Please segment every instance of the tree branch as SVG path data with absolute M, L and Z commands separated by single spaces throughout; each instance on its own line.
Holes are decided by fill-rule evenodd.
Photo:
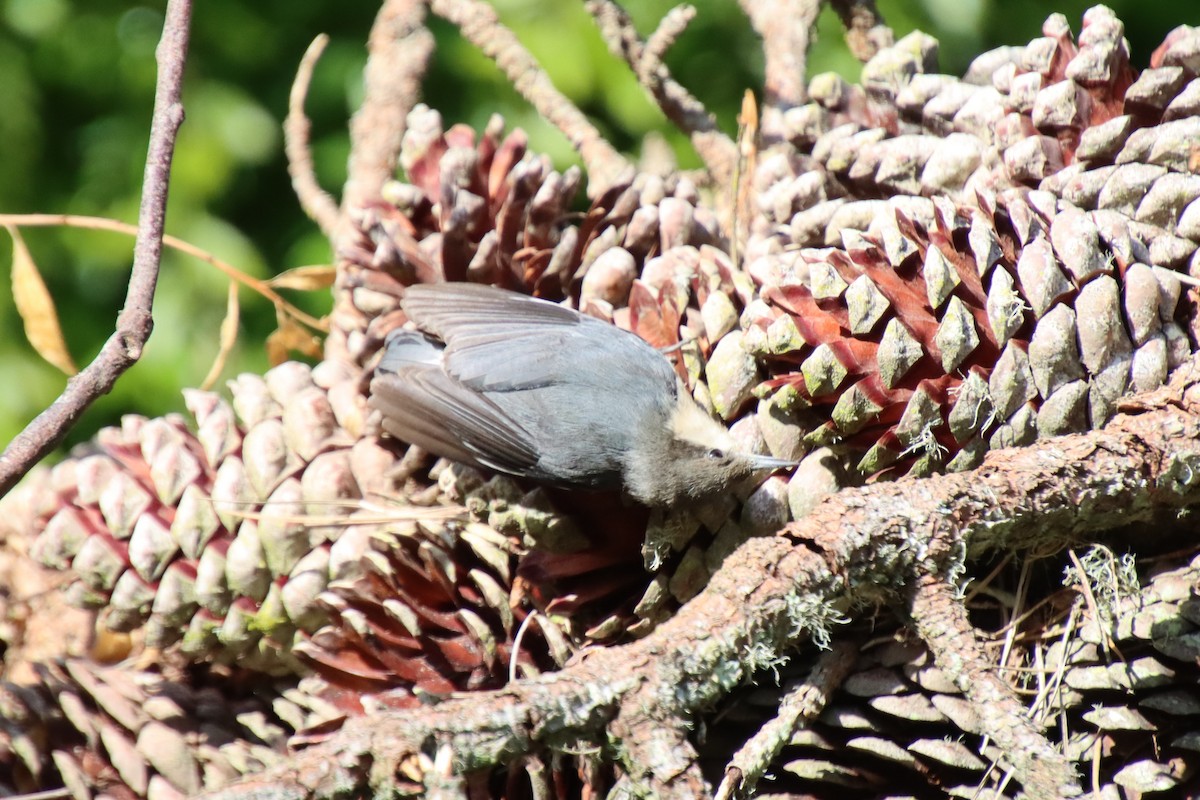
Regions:
M 562 132 L 580 154 L 590 178 L 588 188 L 589 196 L 597 196 L 619 181 L 632 177 L 634 167 L 600 133 L 577 107 L 555 87 L 547 74 L 507 27 L 501 24 L 494 10 L 485 3 L 474 0 L 431 0 L 432 11 L 458 27 L 464 37 L 495 62 L 510 80 L 517 91 L 530 102 L 538 113 Z
M 731 187 L 738 158 L 737 146 L 718 126 L 716 119 L 699 100 L 673 79 L 662 60 L 666 50 L 681 33 L 695 13 L 691 6 L 677 7 L 667 14 L 648 43 L 643 43 L 629 16 L 621 6 L 611 0 L 590 0 L 587 6 L 611 52 L 627 62 L 640 83 L 653 98 L 665 115 L 682 131 L 688 134 L 697 153 L 705 163 L 712 181 L 718 186 Z
M 181 93 L 192 6 L 190 0 L 169 0 L 162 35 L 156 51 L 158 74 L 133 263 L 125 304 L 118 317 L 114 332 L 91 364 L 68 381 L 65 391 L 12 441 L 0 456 L 0 496 L 8 492 L 28 470 L 51 451 L 97 398 L 109 392 L 120 376 L 138 360 L 153 328 L 152 307 L 159 269 L 170 173 L 177 133 L 184 117 Z
M 807 634 L 826 639 L 841 610 L 897 601 L 915 590 L 923 576 L 951 574 L 969 551 L 1049 546 L 1200 503 L 1200 359 L 1179 368 L 1170 386 L 1124 403 L 1121 414 L 1102 430 L 1043 441 L 1026 449 L 994 451 L 976 471 L 842 490 L 776 536 L 750 539 L 731 555 L 703 592 L 642 641 L 595 652 L 560 672 L 498 691 L 457 694 L 431 708 L 355 719 L 328 742 L 298 755 L 292 762 L 217 793 L 226 800 L 272 797 L 323 798 L 350 791 L 384 791 L 395 786 L 397 766 L 449 745 L 456 771 L 466 772 L 511 759 L 536 747 L 562 748 L 583 740 L 606 740 L 617 746 L 637 791 L 663 797 L 683 797 L 677 780 L 693 790 L 693 766 L 668 757 L 661 763 L 631 760 L 650 749 L 642 736 L 661 736 L 661 725 L 685 722 L 762 667 L 777 662 Z
M 340 217 L 337 203 L 330 194 L 321 188 L 315 174 L 310 146 L 311 123 L 303 109 L 315 66 L 328 43 L 328 35 L 322 34 L 315 38 L 303 56 L 289 95 L 289 111 L 284 124 L 285 151 L 293 187 L 302 208 L 309 217 L 315 221 L 326 236 L 332 238 Z
M 752 796 L 755 787 L 774 759 L 804 722 L 814 719 L 823 711 L 831 695 L 852 670 L 858 650 L 857 644 L 838 643 L 822 654 L 806 679 L 788 689 L 782 696 L 777 715 L 770 720 L 734 754 L 725 770 L 725 775 L 716 794 L 716 800 L 728 800 L 736 796 Z
M 386 0 L 375 20 L 368 38 L 369 55 L 364 72 L 365 91 L 362 104 L 350 121 L 350 152 L 347 181 L 343 189 L 341 213 L 332 240 L 335 258 L 339 259 L 339 278 L 344 276 L 342 254 L 353 248 L 360 233 L 355 226 L 360 210 L 379 200 L 385 182 L 395 176 L 408 116 L 420 98 L 421 82 L 434 48 L 433 36 L 424 25 L 427 3 L 423 0 Z M 367 320 L 339 279 L 335 286 L 330 332 L 325 343 L 325 359 L 356 363 L 361 354 L 352 344 L 354 332 L 365 328 Z
M 1081 791 L 1072 765 L 1063 754 L 1057 751 L 1030 719 L 1028 708 L 1022 704 L 1010 686 L 996 675 L 968 619 L 966 609 L 954 587 L 939 577 L 928 575 L 917 579 L 910 595 L 911 610 L 918 633 L 930 648 L 938 665 L 961 690 L 981 716 L 982 726 L 1003 752 L 1006 760 L 1025 789 L 1025 796 L 1031 800 L 1053 800 L 1080 795 Z

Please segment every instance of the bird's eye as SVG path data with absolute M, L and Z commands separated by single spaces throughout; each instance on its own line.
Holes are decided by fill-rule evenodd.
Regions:
M 725 456 L 725 452 L 721 449 L 717 448 L 713 448 L 707 451 L 707 455 L 709 458 L 716 459 L 723 459 Z

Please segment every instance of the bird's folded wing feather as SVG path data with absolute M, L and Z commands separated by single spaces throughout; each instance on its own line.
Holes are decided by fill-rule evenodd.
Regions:
M 443 349 L 440 343 L 417 331 L 398 329 L 389 334 L 386 341 L 384 353 L 377 367 L 378 371 L 386 373 L 395 373 L 406 367 L 421 364 L 436 366 L 441 365 Z
M 476 390 L 502 392 L 533 389 L 563 382 L 563 375 L 581 376 L 581 370 L 611 379 L 632 368 L 653 369 L 653 380 L 673 382 L 670 366 L 637 337 L 566 308 L 544 301 L 485 286 L 464 283 L 409 287 L 403 302 L 404 311 L 415 324 L 445 340 L 445 370 L 465 385 Z
M 455 332 L 465 326 L 493 327 L 498 324 L 576 325 L 581 317 L 577 312 L 550 302 L 480 284 L 462 283 L 432 285 L 416 285 L 408 288 L 402 301 L 402 307 L 408 316 L 422 328 L 445 340 Z
M 383 428 L 399 439 L 461 462 L 522 475 L 536 468 L 538 459 L 530 433 L 485 397 L 461 385 L 436 366 L 415 363 L 392 372 L 378 372 L 371 385 L 371 403 L 383 413 Z

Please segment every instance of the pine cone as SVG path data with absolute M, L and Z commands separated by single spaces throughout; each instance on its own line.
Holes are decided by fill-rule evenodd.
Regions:
M 542 618 L 524 638 L 519 658 L 513 655 L 513 641 L 527 613 L 514 586 L 525 532 L 547 545 L 556 528 L 544 500 L 540 526 L 531 526 L 532 502 L 493 485 L 468 495 L 452 469 L 443 481 L 448 490 L 509 533 L 472 521 L 461 506 L 398 507 L 393 498 L 422 503 L 442 496 L 437 485 L 406 478 L 391 443 L 348 433 L 363 430 L 363 399 L 348 372 L 329 361 L 314 370 L 297 363 L 282 364 L 261 378 L 245 375 L 231 383 L 232 404 L 207 391 L 185 393 L 198 428 L 194 434 L 178 415 L 154 421 L 133 417 L 97 436 L 94 454 L 65 461 L 50 474 L 51 491 L 39 494 L 41 529 L 32 554 L 53 569 L 69 570 L 75 579 L 68 591 L 74 603 L 101 611 L 103 625 L 117 631 L 143 630 L 148 647 L 177 645 L 185 656 L 280 674 L 304 672 L 301 660 L 340 687 L 370 693 L 397 688 L 438 693 L 504 683 L 514 657 L 525 671 L 553 667 L 544 640 L 549 638 L 560 664 L 574 647 L 551 620 Z
M 214 658 L 275 672 L 294 672 L 297 665 L 289 650 L 297 636 L 317 630 L 329 617 L 317 600 L 330 580 L 357 573 L 362 538 L 337 536 L 356 515 L 364 515 L 361 500 L 367 493 L 393 488 L 386 476 L 395 456 L 372 439 L 355 440 L 348 431 L 362 431 L 363 403 L 345 372 L 329 361 L 315 371 L 295 362 L 275 368 L 263 378 L 245 375 L 230 384 L 234 395 L 232 406 L 213 393 L 193 391 L 184 396 L 198 426 L 194 434 L 179 415 L 153 420 L 127 416 L 120 429 L 105 429 L 94 442 L 94 453 L 62 462 L 50 476 L 54 492 L 42 497 L 42 528 L 32 554 L 50 567 L 71 571 L 77 579 L 68 591 L 76 604 L 102 610 L 105 625 L 125 632 L 145 625 L 147 645 L 160 648 L 177 643 L 196 659 Z M 328 524 L 311 524 L 310 518 L 330 520 Z
M 123 797 L 180 798 L 220 787 L 241 776 L 274 764 L 286 758 L 288 739 L 297 731 L 337 717 L 339 713 L 314 692 L 295 690 L 293 683 L 239 686 L 226 676 L 199 677 L 194 685 L 181 674 L 169 679 L 158 673 L 98 666 L 80 658 L 38 665 L 35 684 L 0 683 L 0 789 L 6 794 L 32 792 L 51 784 L 55 775 L 73 798 L 85 800 L 100 796 Z
M 784 407 L 823 407 L 829 420 L 807 434 L 809 443 L 856 445 L 867 452 L 856 465 L 863 475 L 974 467 L 989 448 L 1028 444 L 1036 438 L 1096 428 L 1109 419 L 1123 394 L 1157 388 L 1190 353 L 1191 345 L 1177 318 L 1181 284 L 1168 272 L 1151 269 L 1147 250 L 1122 228 L 1101 227 L 1106 220 L 1045 200 L 1051 213 L 1043 217 L 1023 194 L 1013 194 L 971 210 L 929 203 L 934 218 L 927 229 L 889 203 L 894 227 L 882 213 L 877 237 L 844 230 L 845 250 L 799 251 L 789 268 L 797 282 L 764 285 L 761 304 L 748 315 L 748 349 L 767 360 L 774 376 L 759 389 L 785 393 L 775 402 Z
M 1063 557 L 1058 570 L 1005 570 L 971 602 L 989 650 L 995 652 L 1001 674 L 1030 702 L 1032 717 L 1094 783 L 1101 797 L 1129 797 L 1163 791 L 1179 797 L 1194 795 L 1200 756 L 1196 734 L 1200 712 L 1195 696 L 1200 594 L 1200 559 L 1176 556 L 1159 558 L 1140 576 L 1133 560 L 1099 546 L 1081 555 L 1084 576 Z M 922 643 L 882 617 L 838 635 L 860 635 L 873 640 L 857 657 L 852 674 L 833 695 L 820 717 L 795 734 L 773 764 L 759 790 L 824 796 L 834 790 L 871 798 L 1005 797 L 1005 766 L 982 734 L 978 717 L 953 681 L 937 668 Z M 729 753 L 779 704 L 779 689 L 748 688 L 733 695 L 716 713 L 722 726 L 709 728 L 714 771 L 723 769 Z M 782 670 L 781 685 L 803 677 L 811 666 L 804 659 Z
M 1200 179 L 1189 173 L 1190 147 L 1181 135 L 1196 119 L 1179 117 L 1189 101 L 1176 95 L 1196 73 L 1188 59 L 1199 33 L 1181 27 L 1155 56 L 1156 68 L 1134 79 L 1118 20 L 1101 6 L 1087 13 L 1078 46 L 1061 14 L 1047 20 L 1044 39 L 982 56 L 969 72 L 970 82 L 928 73 L 937 44 L 917 33 L 882 51 L 865 68 L 862 88 L 823 75 L 812 80 L 813 104 L 788 113 L 796 150 L 782 147 L 765 159 L 755 180 L 761 221 L 748 246 L 761 298 L 742 318 L 749 350 L 767 362 L 771 378 L 757 389 L 778 407 L 801 413 L 818 406 L 822 419 L 805 436 L 810 445 L 835 444 L 853 451 L 863 477 L 970 468 L 991 448 L 1103 425 L 1124 393 L 1157 387 L 1191 350 L 1177 280 L 1166 271 L 1196 260 L 1196 240 L 1188 210 L 1200 195 Z
M 517 557 L 522 551 L 520 537 L 502 534 L 487 524 L 464 521 L 460 523 L 429 524 L 371 531 L 347 530 L 341 538 L 363 539 L 360 573 L 332 581 L 320 599 L 331 620 L 295 649 L 300 657 L 334 686 L 368 695 L 399 689 L 383 701 L 396 707 L 416 701 L 409 689 L 438 694 L 467 689 L 496 688 L 508 681 L 510 673 L 530 675 L 564 662 L 573 648 L 552 621 L 541 617 L 520 641 L 520 651 L 516 649 L 518 631 L 529 619 L 529 608 L 515 596 Z M 547 640 L 553 647 L 555 661 L 547 657 Z
M 400 160 L 409 181 L 389 183 L 378 203 L 363 211 L 358 221 L 359 241 L 344 248 L 338 286 L 341 292 L 334 318 L 335 328 L 346 333 L 350 357 L 364 363 L 387 331 L 401 322 L 394 312 L 405 285 L 446 280 L 468 280 L 493 284 L 555 300 L 570 298 L 599 316 L 611 317 L 613 307 L 624 305 L 648 255 L 686 244 L 697 246 L 718 241 L 716 217 L 698 205 L 697 188 L 688 180 L 640 176 L 634 186 L 618 185 L 597 198 L 578 225 L 569 210 L 582 179 L 577 167 L 562 173 L 553 170 L 547 157 L 527 154 L 524 133 L 516 130 L 500 141 L 504 121 L 494 116 L 481 138 L 461 124 L 444 131 L 439 113 L 420 105 L 409 116 Z M 356 332 L 370 334 L 361 340 Z

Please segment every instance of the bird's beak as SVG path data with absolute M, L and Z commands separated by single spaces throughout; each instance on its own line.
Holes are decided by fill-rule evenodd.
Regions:
M 796 467 L 800 462 L 796 460 L 792 460 L 756 454 L 750 454 L 748 458 L 754 471 L 776 470 Z

